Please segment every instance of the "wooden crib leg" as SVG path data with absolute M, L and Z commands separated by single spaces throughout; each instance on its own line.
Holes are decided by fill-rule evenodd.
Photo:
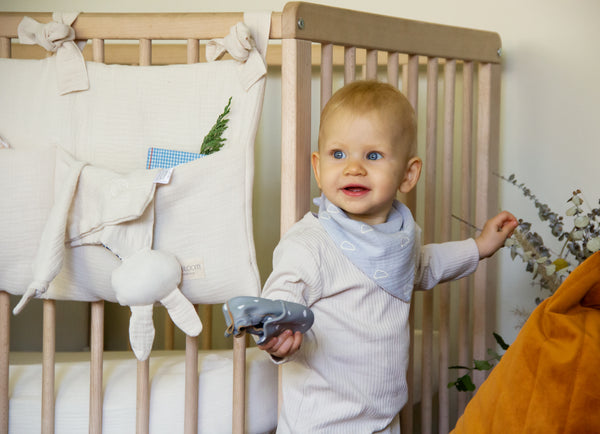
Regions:
M 233 409 L 232 434 L 243 434 L 245 430 L 245 379 L 246 357 L 246 334 L 243 333 L 238 336 L 234 336 L 233 345 Z
M 0 290 L 0 433 L 8 433 L 9 398 L 9 360 L 10 338 L 10 295 L 6 292 Z

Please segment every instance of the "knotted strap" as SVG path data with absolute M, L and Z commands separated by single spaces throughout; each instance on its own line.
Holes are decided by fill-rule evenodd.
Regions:
M 221 39 L 215 39 L 208 41 L 206 49 L 206 56 L 208 61 L 219 60 L 227 51 L 237 62 L 245 62 L 248 58 L 251 51 L 256 45 L 249 29 L 244 23 L 240 22 L 233 26 L 232 26 L 228 35 Z
M 29 17 L 24 17 L 18 27 L 18 35 L 21 43 L 30 45 L 37 44 L 49 51 L 56 53 L 56 63 L 59 94 L 63 95 L 71 92 L 89 89 L 89 82 L 84 59 L 81 50 L 86 41 L 82 41 L 81 48 L 75 42 L 75 32 L 71 25 L 77 17 L 79 13 L 53 13 L 53 21 L 47 24 L 40 23 Z
M 266 74 L 267 70 L 266 63 L 264 57 L 266 53 L 265 34 L 268 40 L 270 25 L 270 14 L 259 14 L 253 15 L 245 14 L 244 19 L 251 23 L 252 28 L 242 22 L 232 26 L 228 35 L 221 39 L 214 39 L 208 42 L 206 48 L 206 57 L 208 61 L 213 61 L 221 59 L 226 52 L 230 54 L 234 60 L 239 63 L 239 76 L 243 87 L 246 91 L 255 83 Z

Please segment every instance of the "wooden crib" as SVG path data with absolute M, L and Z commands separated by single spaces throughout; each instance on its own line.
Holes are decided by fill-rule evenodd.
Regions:
M 361 78 L 385 80 L 399 87 L 408 97 L 419 115 L 419 152 L 425 163 L 424 177 L 415 193 L 404 199 L 423 229 L 425 243 L 470 237 L 474 231 L 452 215 L 478 226 L 497 211 L 497 187 L 493 173 L 498 163 L 501 41 L 496 33 L 414 21 L 294 1 L 272 15 L 268 56 L 269 72 L 281 73 L 281 101 L 275 112 L 281 111 L 281 197 L 268 197 L 270 203 L 280 203 L 280 234 L 286 231 L 310 209 L 311 194 L 310 154 L 319 112 L 333 92 L 343 84 Z M 457 373 L 447 370 L 450 365 L 470 365 L 472 358 L 485 359 L 487 348 L 492 346 L 492 333 L 495 323 L 496 275 L 493 261 L 483 261 L 473 278 L 415 295 L 411 319 L 414 332 L 408 379 L 410 398 L 401 415 L 403 432 L 448 432 L 464 409 L 468 396 L 446 387 Z M 243 19 L 241 13 L 135 14 L 82 13 L 73 25 L 78 39 L 91 39 L 91 50 L 83 52 L 88 60 L 110 63 L 159 64 L 203 62 L 203 42 L 227 34 L 231 26 Z M 90 378 L 89 432 L 102 433 L 104 301 L 91 303 Z M 55 300 L 44 300 L 42 423 L 41 432 L 54 433 Z M 9 334 L 11 319 L 9 293 L 0 291 L 0 432 L 9 432 Z M 44 58 L 45 51 L 17 44 L 17 26 L 25 14 L 43 23 L 52 20 L 49 13 L 0 13 L 0 58 Z M 197 432 L 199 339 L 186 337 L 185 433 Z M 244 374 L 246 338 L 234 337 L 234 409 L 233 432 L 244 433 L 244 400 L 246 396 Z M 138 362 L 136 432 L 148 432 L 150 389 L 148 361 Z M 311 89 L 318 85 L 320 96 L 312 98 Z M 262 118 L 272 126 L 280 120 Z M 111 44 L 111 40 L 127 40 L 125 44 Z M 200 339 L 207 345 L 206 330 Z M 483 375 L 475 378 L 477 385 L 483 381 Z M 266 144 L 257 145 L 267 153 Z M 223 322 L 214 318 L 220 328 Z

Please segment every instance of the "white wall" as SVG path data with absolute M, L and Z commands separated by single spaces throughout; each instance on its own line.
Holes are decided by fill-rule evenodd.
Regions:
M 600 117 L 600 88 L 597 77 L 600 67 L 600 57 L 595 49 L 600 38 L 600 3 L 596 0 L 579 0 L 575 2 L 560 0 L 508 0 L 492 2 L 485 0 L 421 0 L 408 2 L 404 0 L 338 1 L 328 0 L 319 3 L 420 20 L 496 31 L 502 36 L 504 67 L 502 92 L 503 102 L 501 120 L 501 173 L 514 173 L 554 210 L 560 213 L 565 210 L 565 203 L 573 189 L 580 187 L 595 206 L 600 193 L 600 184 L 595 182 L 600 156 L 596 126 Z M 62 11 L 75 10 L 91 12 L 150 11 L 198 11 L 281 10 L 285 2 L 281 0 L 211 2 L 194 0 L 102 0 L 4 0 L 0 9 L 14 11 Z M 525 273 L 522 266 L 511 261 L 503 251 L 501 265 L 498 329 L 511 342 L 517 333 L 514 327 L 517 320 L 511 312 L 516 306 L 533 307 L 533 300 L 537 293 L 529 284 L 530 275 Z M 532 206 L 513 187 L 501 185 L 501 208 L 509 209 L 518 216 L 531 220 L 540 227 Z

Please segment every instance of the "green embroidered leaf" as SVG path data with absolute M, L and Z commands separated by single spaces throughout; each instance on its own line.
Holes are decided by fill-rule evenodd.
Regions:
M 227 127 L 229 119 L 224 118 L 229 114 L 232 97 L 230 97 L 227 104 L 224 109 L 223 113 L 220 114 L 215 124 L 204 138 L 201 148 L 200 153 L 206 155 L 214 153 L 220 150 L 224 144 L 225 139 L 222 136 Z

